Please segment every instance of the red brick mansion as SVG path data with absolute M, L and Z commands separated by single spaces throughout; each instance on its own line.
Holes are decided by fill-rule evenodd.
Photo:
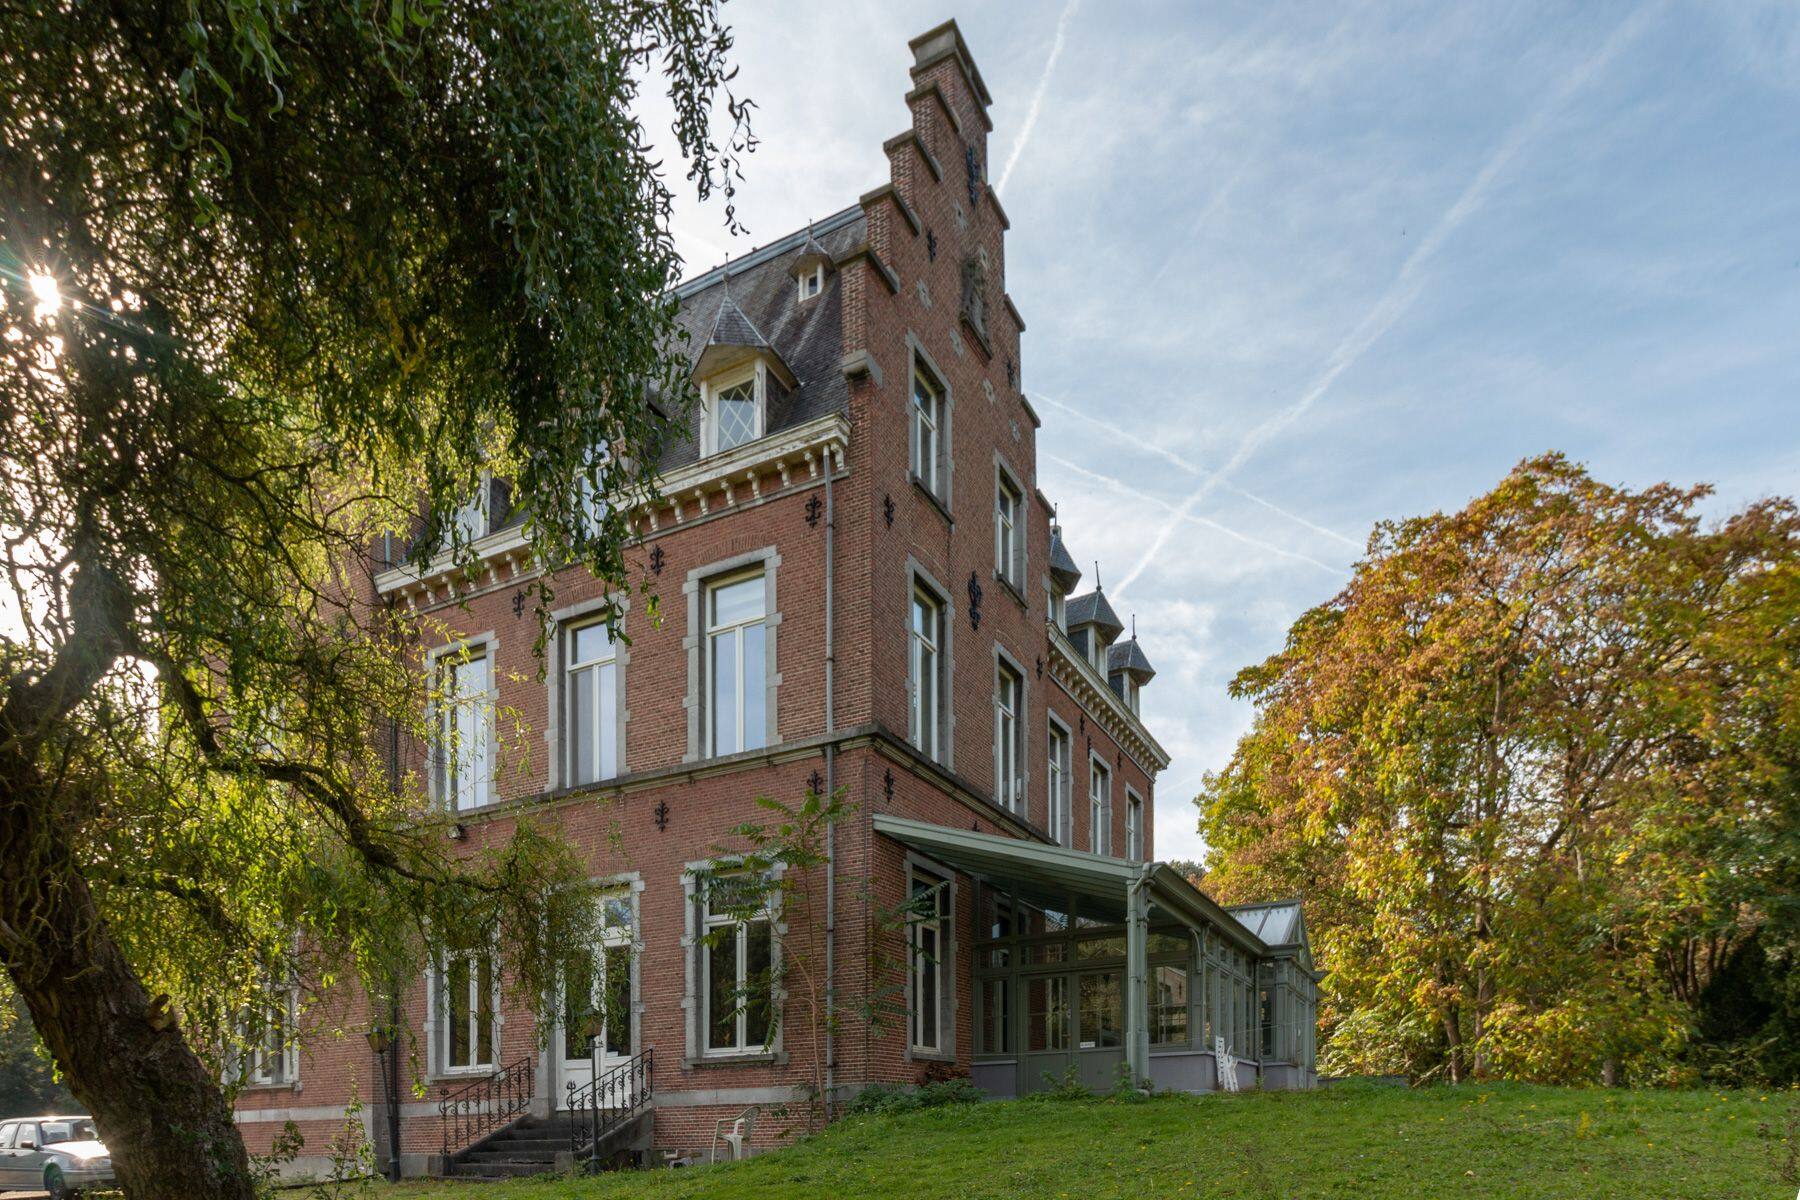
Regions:
M 1152 664 L 1098 587 L 1087 588 L 1038 482 L 1035 411 L 1021 387 L 1023 317 L 1006 287 L 1006 215 L 987 178 L 990 95 L 956 25 L 950 22 L 915 38 L 905 127 L 885 144 L 889 176 L 842 211 L 684 284 L 677 292 L 693 358 L 693 433 L 660 463 L 662 501 L 643 509 L 629 568 L 653 582 L 661 620 L 627 597 L 619 641 L 595 617 L 607 596 L 585 571 L 558 577 L 544 670 L 533 647 L 543 629 L 517 597 L 531 570 L 516 508 L 497 488 L 470 512 L 483 574 L 393 566 L 373 578 L 374 593 L 449 626 L 456 756 L 428 771 L 423 748 L 405 750 L 477 852 L 528 813 L 551 820 L 604 885 L 606 935 L 580 988 L 612 988 L 621 1016 L 597 1031 L 539 1011 L 478 951 L 442 954 L 403 1006 L 404 1048 L 380 1053 L 354 1012 L 331 1034 L 308 1025 L 254 1059 L 236 1114 L 253 1154 L 294 1121 L 313 1165 L 355 1100 L 378 1159 L 407 1173 L 517 1174 L 602 1150 L 699 1157 L 742 1114 L 755 1149 L 791 1137 L 820 1106 L 818 1079 L 838 1106 L 868 1084 L 963 1073 L 994 1096 L 1020 1096 L 1070 1072 L 1101 1089 L 1125 1075 L 1163 1089 L 1313 1083 L 1315 977 L 1297 904 L 1222 909 L 1154 855 L 1155 781 L 1169 759 L 1139 715 Z M 698 880 L 735 826 L 764 818 L 755 797 L 800 798 L 810 789 L 847 798 L 804 930 L 725 908 Z M 789 993 L 730 1003 L 796 937 L 821 950 L 834 996 L 870 995 L 889 984 L 902 1020 L 815 1022 Z M 515 712 L 528 729 L 526 762 L 497 751 L 491 712 Z M 931 897 L 899 928 L 877 909 Z

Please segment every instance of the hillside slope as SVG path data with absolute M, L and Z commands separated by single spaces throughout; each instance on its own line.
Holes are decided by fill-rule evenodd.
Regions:
M 1046 1197 L 1073 1200 L 1153 1196 L 1254 1200 L 1427 1198 L 1743 1200 L 1792 1197 L 1799 1187 L 1800 1096 L 1793 1093 L 1605 1091 L 1498 1085 L 1412 1090 L 1364 1085 L 1343 1085 L 1318 1092 L 1158 1098 L 1137 1104 L 1094 1100 L 956 1106 L 900 1116 L 851 1118 L 819 1137 L 739 1165 L 482 1187 L 481 1200 L 867 1200 L 874 1197 Z M 379 1192 L 383 1200 L 420 1200 L 468 1192 L 445 1185 L 409 1184 Z

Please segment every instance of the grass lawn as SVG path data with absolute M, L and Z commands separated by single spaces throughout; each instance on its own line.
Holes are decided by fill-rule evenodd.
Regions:
M 1317 1092 L 1161 1097 L 1140 1103 L 1093 1100 L 964 1105 L 896 1116 L 850 1118 L 821 1135 L 742 1164 L 503 1184 L 408 1183 L 379 1190 L 380 1200 L 438 1200 L 453 1195 L 495 1200 L 649 1200 L 755 1198 L 870 1200 L 875 1197 L 1038 1197 L 1095 1200 L 1106 1197 L 1359 1198 L 1668 1198 L 1672 1200 L 1791 1200 L 1799 1189 L 1800 1093 L 1609 1091 L 1490 1085 L 1417 1090 L 1352 1083 Z

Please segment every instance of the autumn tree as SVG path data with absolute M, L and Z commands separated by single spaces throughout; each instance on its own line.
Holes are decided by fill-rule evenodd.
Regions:
M 495 936 L 520 987 L 543 989 L 587 905 L 568 887 L 584 875 L 558 842 L 523 822 L 513 842 L 480 859 L 455 860 L 386 747 L 426 734 L 415 640 L 368 597 L 369 547 L 395 531 L 414 560 L 468 548 L 450 515 L 491 471 L 511 479 L 539 562 L 584 565 L 623 590 L 628 507 L 664 426 L 653 401 L 684 383 L 670 287 L 679 275 L 660 161 L 684 166 L 701 196 L 729 190 L 748 140 L 746 107 L 726 92 L 731 39 L 713 0 L 407 0 L 54 3 L 0 2 L 0 898 L 0 962 L 78 1101 L 94 1113 L 130 1197 L 248 1198 L 253 1183 L 219 1078 L 245 1006 L 269 981 L 359 978 L 373 994 L 417 973 L 426 940 Z M 676 123 L 659 159 L 636 115 L 641 85 L 667 89 Z
M 1670 1077 L 1693 1068 L 1704 994 L 1735 955 L 1754 953 L 1759 971 L 1782 978 L 1797 928 L 1792 892 L 1800 853 L 1800 520 L 1790 502 L 1766 500 L 1711 524 L 1701 517 L 1706 488 L 1611 488 L 1554 454 L 1525 463 L 1462 511 L 1380 524 L 1346 589 L 1296 621 L 1281 652 L 1236 677 L 1232 693 L 1257 705 L 1255 726 L 1199 797 L 1211 888 L 1229 899 L 1302 893 L 1327 980 L 1323 1009 L 1327 1069 L 1463 1079 L 1472 1074 L 1561 1081 Z

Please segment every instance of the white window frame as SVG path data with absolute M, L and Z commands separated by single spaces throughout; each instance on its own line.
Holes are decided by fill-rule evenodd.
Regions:
M 435 1074 L 442 1077 L 485 1074 L 493 1071 L 503 1057 L 501 1040 L 502 1032 L 500 962 L 492 946 L 484 946 L 462 950 L 440 950 L 434 956 L 429 979 L 432 1027 L 431 1054 Z M 448 984 L 452 963 L 470 961 L 468 1029 L 471 1062 L 460 1064 L 450 1062 L 451 1038 L 451 1011 Z M 481 1031 L 480 1014 L 480 962 L 486 958 L 490 971 L 488 1032 L 491 1061 L 478 1061 Z
M 916 352 L 914 356 L 912 387 L 909 397 L 910 469 L 915 480 L 930 494 L 942 501 L 947 497 L 946 461 L 947 413 L 947 389 L 936 372 Z M 920 400 L 921 383 L 929 397 L 929 403 L 923 405 Z
M 1046 828 L 1055 844 L 1073 847 L 1072 796 L 1072 767 L 1073 733 L 1068 727 L 1053 715 L 1048 719 L 1048 735 L 1046 745 L 1047 767 L 1047 791 Z M 1060 759 L 1057 753 L 1059 742 L 1062 752 Z
M 922 579 L 915 577 L 908 606 L 908 647 L 909 734 L 914 746 L 931 761 L 944 762 L 944 709 L 947 674 L 945 667 L 947 602 Z M 932 629 L 921 632 L 918 619 L 921 599 L 930 612 Z M 930 681 L 929 696 L 924 685 L 928 676 Z
M 491 635 L 481 635 L 434 650 L 427 664 L 435 696 L 432 790 L 439 806 L 452 813 L 477 810 L 494 802 L 494 715 L 497 696 L 496 643 Z M 485 664 L 487 690 L 479 694 L 461 692 L 457 673 L 478 661 Z M 465 783 L 457 768 L 467 760 L 472 777 Z M 458 726 L 452 738 L 451 723 Z M 454 681 L 458 684 L 454 691 L 449 685 Z
M 1054 582 L 1046 582 L 1047 602 L 1047 619 L 1066 635 L 1068 633 L 1066 607 L 1067 599 Z
M 1126 853 L 1129 861 L 1140 862 L 1144 860 L 1144 799 L 1128 784 L 1125 789 L 1126 795 Z
M 997 653 L 994 678 L 994 799 L 999 807 L 1016 813 L 1024 811 L 1025 793 L 1024 740 L 1025 685 L 1023 672 L 1005 656 Z
M 1096 854 L 1111 854 L 1111 828 L 1112 794 L 1111 769 L 1095 754 L 1090 754 L 1089 772 L 1090 788 L 1090 849 Z
M 935 916 L 925 917 L 914 913 L 908 915 L 908 1044 L 911 1054 L 937 1056 L 953 1054 L 951 993 L 954 987 L 955 961 L 951 938 L 954 922 L 954 877 L 914 864 L 907 871 L 907 900 L 911 903 L 922 881 L 935 888 Z M 923 1026 L 928 1012 L 931 1016 L 930 1041 Z M 928 1009 L 924 1001 L 929 980 L 932 1003 Z
M 1024 490 L 1003 464 L 996 462 L 995 483 L 995 575 L 1023 595 L 1026 562 L 1024 515 L 1025 503 Z
M 802 274 L 797 277 L 798 289 L 798 300 L 802 302 L 815 298 L 823 292 L 825 269 L 823 263 L 817 263 L 811 271 Z
M 700 662 L 702 677 L 702 736 L 707 756 L 761 749 L 768 745 L 768 639 L 771 635 L 767 580 L 764 566 L 760 564 L 747 569 L 729 571 L 705 580 L 701 595 L 702 640 Z M 713 646 L 716 640 L 727 636 L 735 638 L 736 669 L 734 673 L 735 686 L 736 744 L 732 749 L 721 751 L 716 743 L 714 717 L 716 708 Z M 714 626 L 712 615 L 714 595 L 721 589 L 753 580 L 757 581 L 761 607 L 759 615 Z M 752 692 L 746 685 L 746 667 L 751 661 L 745 652 L 745 631 L 752 627 L 763 629 L 763 649 L 755 665 L 759 676 L 757 688 L 763 692 L 762 704 L 765 711 L 762 725 L 753 730 L 746 724 L 746 697 Z
M 624 700 L 622 686 L 623 663 L 620 640 L 608 632 L 606 654 L 573 662 L 577 634 L 596 627 L 605 628 L 604 616 L 586 620 L 574 619 L 561 626 L 563 664 L 560 690 L 563 780 L 567 786 L 582 786 L 602 782 L 621 773 L 622 755 L 619 714 Z M 576 770 L 577 752 L 581 731 L 576 728 L 574 717 L 578 674 L 588 675 L 579 685 L 593 689 L 593 728 L 587 731 L 596 738 L 594 749 L 595 773 L 591 779 L 578 779 Z M 606 720 L 603 699 L 611 692 L 612 720 Z M 610 742 L 612 763 L 608 770 L 603 752 Z M 605 675 L 610 666 L 610 683 L 594 683 Z
M 299 1082 L 299 1061 L 297 1030 L 299 991 L 298 986 L 271 984 L 267 989 L 272 1002 L 259 1007 L 260 1026 L 246 1033 L 256 1033 L 256 1040 L 247 1046 L 245 1052 L 245 1077 L 250 1084 L 261 1087 L 292 1086 Z M 279 1030 L 278 1040 L 272 1040 L 270 1034 Z
M 724 373 L 706 381 L 704 385 L 704 413 L 701 454 L 706 457 L 745 445 L 762 437 L 767 433 L 767 417 L 768 373 L 767 364 L 759 360 L 750 365 Z M 747 382 L 751 384 L 754 404 L 753 434 L 733 447 L 720 447 L 718 401 L 722 393 L 735 389 Z
M 700 1054 L 710 1059 L 762 1055 L 771 1052 L 778 1043 L 780 1027 L 780 991 L 778 983 L 780 956 L 777 915 L 774 909 L 776 893 L 767 893 L 765 906 L 759 915 L 740 917 L 728 912 L 715 914 L 704 886 L 696 892 L 697 926 L 701 936 L 696 964 Z M 734 994 L 742 997 L 748 994 L 748 952 L 751 926 L 764 925 L 769 939 L 769 1027 L 765 1040 L 752 1043 L 749 1039 L 749 1003 L 740 1001 L 733 1016 L 734 1040 L 731 1046 L 712 1046 L 711 988 L 714 946 L 711 940 L 715 930 L 733 927 L 734 955 Z

